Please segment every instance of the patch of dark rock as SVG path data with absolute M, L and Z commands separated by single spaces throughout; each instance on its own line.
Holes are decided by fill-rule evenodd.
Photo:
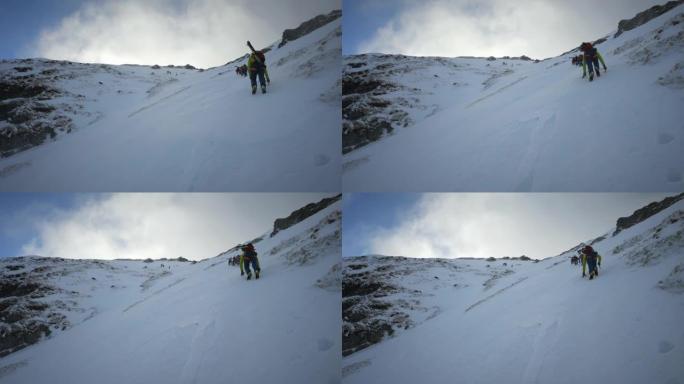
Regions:
M 616 229 L 613 234 L 613 237 L 623 230 L 628 228 L 641 222 L 669 207 L 681 200 L 684 199 L 684 192 L 675 196 L 668 197 L 658 202 L 653 202 L 637 210 L 631 215 L 627 217 L 622 217 L 617 220 Z
M 32 323 L 27 326 L 21 327 L 10 327 L 10 329 L 2 332 L 0 339 L 0 357 L 3 357 L 33 344 L 40 340 L 44 336 L 48 336 L 52 333 L 46 324 L 38 323 Z
M 343 297 L 363 295 L 367 295 L 375 292 L 383 288 L 383 284 L 376 282 L 369 282 L 358 279 L 344 279 L 342 286 L 342 295 Z
M 22 283 L 11 281 L 0 282 L 0 298 L 4 298 L 14 296 L 24 296 L 29 294 L 37 290 L 41 287 L 39 284 L 31 283 Z
M 356 327 L 343 329 L 343 356 L 347 356 L 353 353 L 366 348 L 381 341 L 387 336 L 393 335 L 394 331 L 391 325 L 386 322 L 379 320 L 377 320 L 364 327 Z
M 684 0 L 674 0 L 662 5 L 656 5 L 644 11 L 639 13 L 633 18 L 619 21 L 618 30 L 614 36 L 617 37 L 623 33 L 629 31 L 638 27 L 684 3 Z
M 325 198 L 316 203 L 311 203 L 301 208 L 294 211 L 287 217 L 283 218 L 279 218 L 275 220 L 273 230 L 270 236 L 273 237 L 280 231 L 288 228 L 300 222 L 340 200 L 342 195 L 340 194 L 329 198 Z
M 302 23 L 296 28 L 283 31 L 281 42 L 278 46 L 279 48 L 287 44 L 288 42 L 293 41 L 316 30 L 341 17 L 343 12 L 340 10 L 334 10 L 326 15 L 319 15 Z
M 4 80 L 0 80 L 0 101 L 3 100 L 19 98 L 28 98 L 37 96 L 46 93 L 55 93 L 55 91 L 46 85 L 39 83 L 19 79 L 12 81 Z

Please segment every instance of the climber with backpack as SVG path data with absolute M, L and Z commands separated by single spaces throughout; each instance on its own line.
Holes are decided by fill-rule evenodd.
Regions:
M 255 273 L 255 278 L 259 280 L 260 274 L 260 267 L 256 251 L 252 243 L 248 243 L 242 247 L 242 253 L 240 257 L 240 264 L 241 276 L 245 274 L 245 270 L 247 273 L 247 280 L 251 280 L 252 273 L 250 269 L 250 264 Z
M 589 278 L 590 280 L 598 276 L 598 269 L 601 265 L 601 257 L 591 246 L 587 245 L 581 251 L 584 258 L 589 271 Z M 584 276 L 584 262 L 583 264 L 583 278 Z
M 585 78 L 587 74 L 587 65 L 589 68 L 589 81 L 593 81 L 594 77 L 594 73 L 596 73 L 597 77 L 600 77 L 599 62 L 603 65 L 604 71 L 607 71 L 607 68 L 603 58 L 596 48 L 590 43 L 585 42 L 581 44 L 580 49 L 583 53 L 582 58 L 583 75 L 582 78 Z
M 266 64 L 266 60 L 263 51 L 256 51 L 252 46 L 250 42 L 246 42 L 252 51 L 248 59 L 247 66 L 252 87 L 252 94 L 255 94 L 257 90 L 257 78 L 258 78 L 262 93 L 266 93 L 267 78 L 270 84 L 270 78 L 269 80 Z

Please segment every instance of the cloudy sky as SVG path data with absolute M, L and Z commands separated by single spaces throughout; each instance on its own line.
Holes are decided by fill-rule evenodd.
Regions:
M 643 194 L 629 193 L 623 194 L 561 193 L 539 194 L 532 193 L 516 194 L 495 193 L 415 194 L 385 194 L 361 193 L 357 194 L 345 194 L 343 201 L 343 256 L 355 256 L 369 254 L 415 257 L 497 257 L 526 255 L 533 258 L 542 258 L 554 256 L 582 242 L 603 234 L 615 226 L 617 218 L 630 215 L 635 210 L 653 201 L 660 201 L 669 194 Z
M 241 242 L 255 238 L 272 229 L 274 219 L 287 216 L 294 210 L 328 196 L 324 194 L 297 193 L 293 194 L 240 194 L 236 193 L 194 194 L 35 194 L 1 193 L 0 198 L 0 257 L 34 255 L 53 257 L 109 259 L 118 258 L 173 258 L 181 256 L 195 260 L 212 257 Z
M 577 46 L 583 41 L 594 40 L 616 30 L 619 20 L 632 17 L 651 6 L 667 2 L 666 0 L 428 0 L 421 1 L 404 0 L 344 0 L 343 37 L 343 54 L 377 52 L 424 56 L 517 56 L 524 55 L 540 59 L 556 56 Z
M 341 8 L 341 0 L 108 0 L 0 0 L 0 58 L 44 57 L 54 59 L 115 64 L 190 64 L 200 67 L 218 66 L 247 53 L 246 41 L 250 39 L 256 47 L 267 46 L 280 38 L 284 29 L 293 28 L 314 16 Z

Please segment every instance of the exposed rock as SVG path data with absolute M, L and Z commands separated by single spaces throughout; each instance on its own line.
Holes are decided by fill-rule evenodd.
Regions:
M 288 42 L 293 41 L 314 31 L 341 17 L 343 12 L 340 10 L 335 10 L 325 15 L 319 15 L 301 24 L 297 28 L 291 29 L 287 29 L 283 32 L 281 42 L 278 46 L 279 48 L 283 46 Z
M 620 21 L 618 25 L 618 30 L 614 36 L 617 37 L 623 33 L 629 31 L 638 27 L 684 3 L 684 0 L 674 0 L 662 5 L 656 5 L 643 12 L 638 13 L 634 18 Z
M 423 271 L 431 267 L 441 271 L 448 270 L 456 270 L 455 266 L 440 259 L 413 259 L 401 257 L 364 256 L 345 259 L 343 267 L 342 292 L 343 338 L 343 355 L 346 356 L 370 346 L 424 321 L 434 318 L 440 312 L 438 308 L 428 308 L 420 301 L 427 295 L 420 290 L 412 289 L 402 286 L 407 276 L 411 276 L 417 271 Z M 447 279 L 441 279 L 437 276 L 433 276 L 436 284 L 453 289 L 455 285 Z
M 15 273 L 15 271 L 26 269 L 25 265 L 11 264 L 0 270 L 0 358 L 35 343 L 45 336 L 50 336 L 52 326 L 56 329 L 68 327 L 69 323 L 64 315 L 56 311 L 43 301 L 47 297 L 61 291 L 45 283 L 45 277 L 50 275 L 51 269 L 47 267 L 34 268 L 31 272 L 31 279 L 27 280 L 27 272 Z
M 274 223 L 274 228 L 270 236 L 273 237 L 280 231 L 288 228 L 300 222 L 340 200 L 342 195 L 340 194 L 333 197 L 323 199 L 316 203 L 311 203 L 291 213 L 288 217 L 276 219 Z
M 641 222 L 671 206 L 684 198 L 684 193 L 679 194 L 679 195 L 668 197 L 659 202 L 653 202 L 644 207 L 637 210 L 631 215 L 627 217 L 622 217 L 617 220 L 616 229 L 613 234 L 613 237 L 623 230 L 628 228 Z
M 43 70 L 39 74 L 17 75 L 16 71 L 22 73 L 34 69 L 27 67 L 14 67 L 11 71 L 5 70 L 0 72 L 0 157 L 6 157 L 21 151 L 38 145 L 55 136 L 60 132 L 70 132 L 72 125 L 72 119 L 51 105 L 44 102 L 63 95 L 58 89 L 53 86 L 55 70 Z
M 8 329 L 3 329 L 0 333 L 0 357 L 3 357 L 21 349 L 36 343 L 44 336 L 49 336 L 51 332 L 48 325 L 36 322 L 33 322 L 22 327 L 13 326 Z

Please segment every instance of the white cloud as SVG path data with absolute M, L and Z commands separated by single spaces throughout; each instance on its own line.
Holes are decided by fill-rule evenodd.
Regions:
M 397 53 L 420 56 L 519 56 L 524 54 L 538 59 L 555 56 L 576 46 L 582 41 L 599 38 L 616 28 L 620 18 L 634 16 L 634 9 L 640 11 L 650 6 L 645 4 L 638 5 L 632 0 L 616 0 L 609 4 L 605 1 L 599 6 L 595 1 L 583 0 L 574 1 L 550 0 L 433 0 L 412 3 L 402 7 L 397 16 L 390 20 L 359 46 L 358 52 Z M 647 4 L 658 1 L 648 0 Z
M 340 0 L 306 1 L 285 0 L 276 2 L 257 0 L 188 0 L 184 1 L 164 0 L 106 0 L 87 3 L 73 14 L 63 19 L 58 26 L 42 31 L 33 49 L 32 55 L 54 59 L 115 64 L 191 64 L 202 67 L 221 65 L 246 53 L 245 41 L 250 40 L 257 46 L 265 46 L 278 40 L 283 30 L 294 27 L 309 18 L 339 7 Z
M 624 208 L 611 203 L 616 195 L 548 194 L 462 194 L 428 194 L 391 229 L 380 229 L 371 234 L 368 241 L 371 253 L 396 256 L 453 258 L 458 257 L 496 257 L 525 255 L 535 258 L 543 258 L 556 255 L 580 242 L 602 234 L 611 227 L 619 215 L 627 213 Z M 637 196 L 644 200 L 648 197 Z
M 269 230 L 275 218 L 284 216 L 307 203 L 320 199 L 321 195 L 305 194 L 136 194 L 126 193 L 87 198 L 74 209 L 58 211 L 36 220 L 37 237 L 22 248 L 23 253 L 54 257 L 106 259 L 121 258 L 173 258 L 181 256 L 196 260 L 214 256 L 240 242 L 254 238 Z

